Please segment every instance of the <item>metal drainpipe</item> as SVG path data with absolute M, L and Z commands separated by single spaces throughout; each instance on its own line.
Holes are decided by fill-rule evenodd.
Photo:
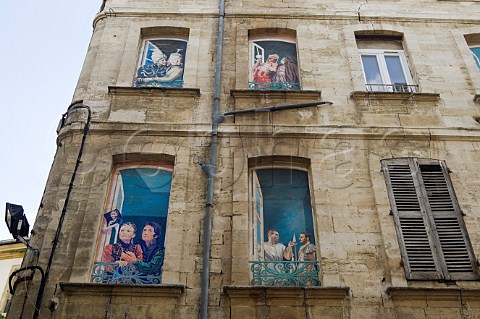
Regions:
M 210 148 L 210 162 L 202 167 L 205 172 L 208 176 L 208 185 L 206 197 L 205 208 L 206 208 L 204 222 L 203 261 L 203 265 L 201 282 L 200 311 L 200 319 L 208 319 L 208 301 L 210 269 L 209 261 L 210 259 L 210 246 L 212 231 L 212 218 L 213 204 L 214 182 L 216 171 L 218 140 L 218 127 L 224 117 L 219 113 L 219 105 L 222 61 L 224 20 L 225 10 L 225 0 L 219 0 L 219 18 L 217 38 L 216 64 L 215 69 L 214 94 L 213 104 L 212 125 Z

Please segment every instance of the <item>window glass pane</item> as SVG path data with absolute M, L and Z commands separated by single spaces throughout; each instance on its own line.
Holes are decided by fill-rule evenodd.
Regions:
M 400 57 L 398 56 L 392 56 L 386 55 L 385 58 L 386 63 L 390 78 L 391 82 L 390 84 L 407 84 L 406 78 L 405 77 L 403 68 L 401 64 Z
M 365 75 L 367 83 L 368 84 L 383 84 L 379 67 L 376 56 L 374 55 L 361 55 Z
M 478 68 L 480 69 L 480 47 L 473 47 L 469 49 L 472 51 L 473 55 L 474 58 Z

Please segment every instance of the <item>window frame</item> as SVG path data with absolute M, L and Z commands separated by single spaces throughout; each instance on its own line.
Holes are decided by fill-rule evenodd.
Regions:
M 408 280 L 479 280 L 479 274 L 475 256 L 473 250 L 453 186 L 446 163 L 440 160 L 412 158 L 393 158 L 381 160 L 382 170 L 384 174 L 391 211 L 394 221 L 404 269 Z M 436 167 L 435 170 L 422 172 L 422 167 Z M 457 262 L 468 264 L 463 271 Z M 462 257 L 456 257 L 462 252 Z
M 364 78 L 367 90 L 368 91 L 402 92 L 409 92 L 416 93 L 417 89 L 411 85 L 415 85 L 411 74 L 409 66 L 404 50 L 398 50 L 390 49 L 386 50 L 380 49 L 358 49 Z M 406 82 L 407 88 L 401 86 L 398 88 L 392 83 L 385 58 L 387 56 L 398 56 Z M 375 56 L 380 73 L 381 78 L 383 83 L 368 83 L 365 70 L 365 66 L 362 57 L 365 56 Z M 377 88 L 372 90 L 372 86 Z M 404 84 L 402 83 L 398 85 Z

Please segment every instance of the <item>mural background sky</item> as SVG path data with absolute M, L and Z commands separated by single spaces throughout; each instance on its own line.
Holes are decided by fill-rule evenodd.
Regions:
M 92 22 L 101 5 L 102 0 L 63 1 L 59 0 L 40 1 L 36 0 L 13 1 L 9 0 L 0 0 L 0 79 L 0 204 L 0 240 L 11 239 L 4 220 L 5 203 L 9 202 L 22 205 L 32 228 L 56 149 L 56 128 L 61 115 L 72 101 L 73 94 L 87 50 L 92 32 Z

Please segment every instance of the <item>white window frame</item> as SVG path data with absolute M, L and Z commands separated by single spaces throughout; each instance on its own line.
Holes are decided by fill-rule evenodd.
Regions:
M 368 49 L 359 49 L 360 59 L 366 85 L 367 91 L 396 92 L 416 93 L 418 89 L 414 86 L 414 84 L 405 54 L 403 50 L 390 50 Z M 396 87 L 390 78 L 385 58 L 387 56 L 398 56 L 402 67 L 403 73 L 407 83 L 408 87 L 402 86 Z M 368 83 L 366 76 L 365 67 L 363 64 L 362 56 L 375 56 L 379 67 L 381 77 L 383 83 Z

